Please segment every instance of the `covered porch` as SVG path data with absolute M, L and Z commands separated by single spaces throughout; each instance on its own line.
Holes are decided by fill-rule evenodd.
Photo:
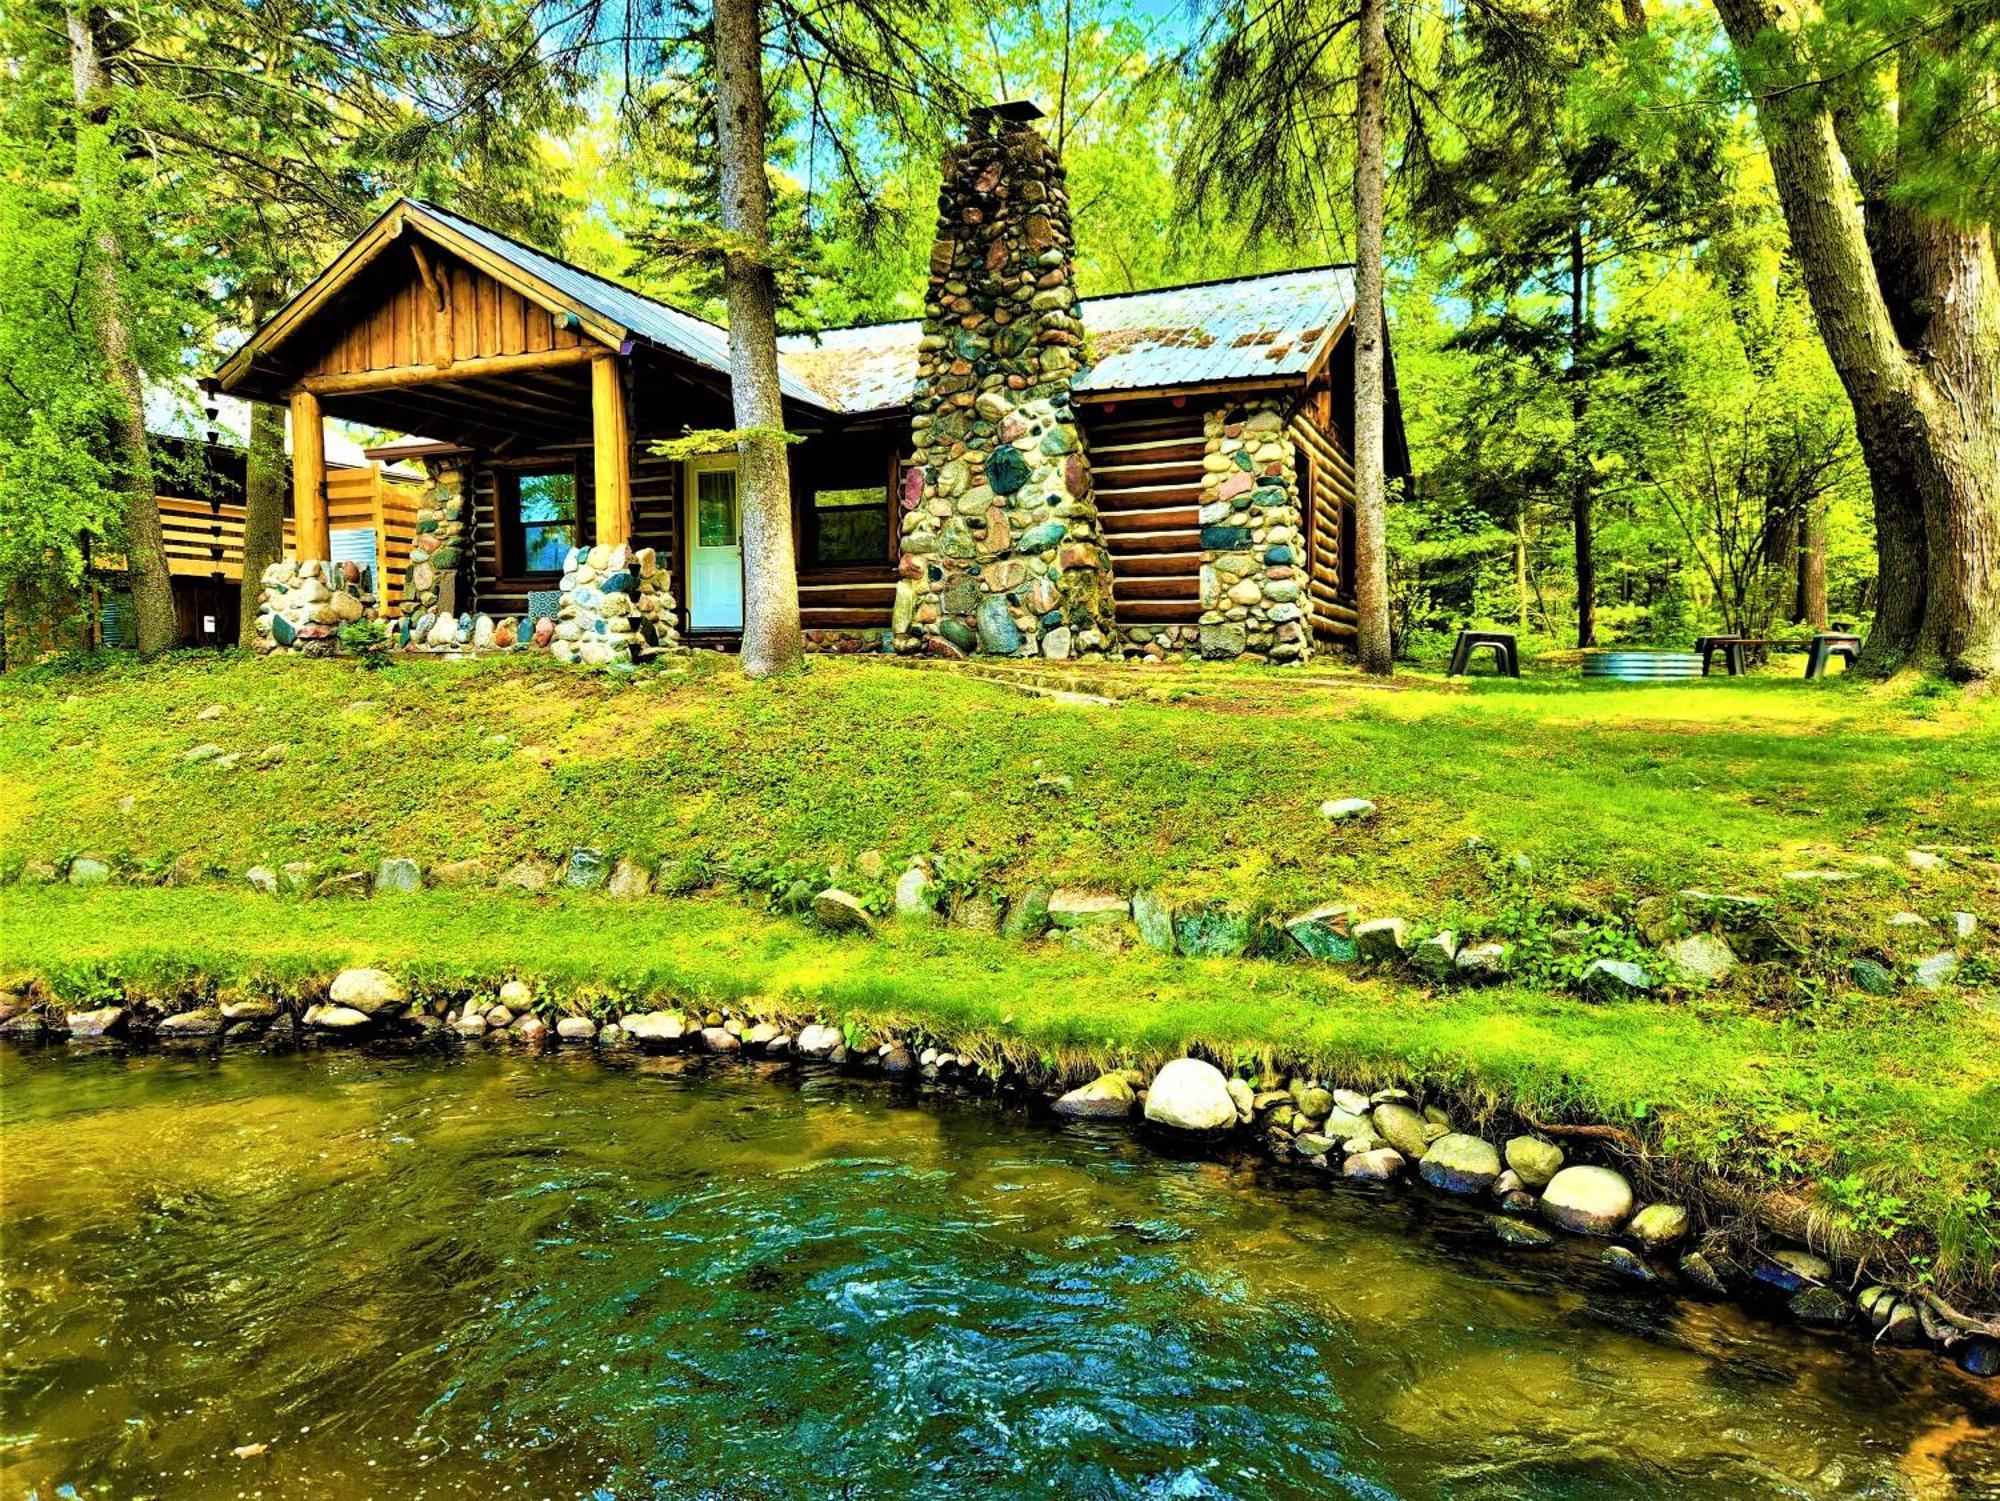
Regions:
M 217 376 L 221 390 L 289 406 L 294 434 L 295 562 L 303 566 L 332 560 L 323 424 L 329 417 L 392 434 L 421 434 L 370 451 L 420 461 L 428 475 L 398 596 L 371 602 L 402 636 L 422 626 L 442 646 L 479 618 L 522 640 L 576 619 L 582 636 L 610 634 L 650 648 L 685 640 L 727 646 L 741 633 L 743 602 L 741 523 L 733 453 L 670 461 L 652 451 L 658 439 L 732 425 L 725 331 L 434 208 L 405 200 L 387 213 L 231 358 Z M 802 382 L 785 377 L 786 426 L 805 438 L 794 450 L 805 622 L 810 631 L 886 629 L 895 580 L 890 513 L 900 423 L 846 424 Z M 633 587 L 628 607 L 606 597 L 605 580 Z

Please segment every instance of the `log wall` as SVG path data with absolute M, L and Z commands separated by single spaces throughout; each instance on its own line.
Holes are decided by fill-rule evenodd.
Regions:
M 1205 440 L 1203 404 L 1192 398 L 1182 407 L 1167 401 L 1083 406 L 1082 422 L 1100 522 L 1112 564 L 1114 605 L 1118 624 L 1194 625 L 1201 615 L 1200 576 L 1203 559 L 1199 514 Z

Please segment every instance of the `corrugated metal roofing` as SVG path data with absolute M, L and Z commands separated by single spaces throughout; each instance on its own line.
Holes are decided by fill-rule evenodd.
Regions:
M 1151 389 L 1223 381 L 1298 377 L 1307 373 L 1345 321 L 1353 302 L 1353 273 L 1350 267 L 1323 267 L 1083 300 L 1080 311 L 1092 364 L 1073 384 L 1079 394 Z M 780 341 L 782 360 L 848 412 L 904 405 L 915 381 L 920 323 L 911 321 L 788 337 Z
M 566 297 L 655 344 L 723 374 L 730 372 L 727 330 L 538 251 L 497 232 L 425 202 L 412 200 L 416 207 L 492 253 L 506 259 Z M 822 392 L 781 367 L 780 380 L 784 396 L 824 409 L 837 409 Z
M 1082 300 L 1080 310 L 1092 363 L 1073 384 L 1079 394 L 1304 376 L 1345 320 L 1353 300 L 1353 271 L 1347 267 L 1322 267 Z M 907 404 L 916 378 L 918 321 L 833 329 L 780 339 L 781 387 L 787 397 L 833 411 L 856 413 Z M 726 330 L 427 203 L 415 207 L 599 315 L 706 367 L 727 375 L 729 356 Z

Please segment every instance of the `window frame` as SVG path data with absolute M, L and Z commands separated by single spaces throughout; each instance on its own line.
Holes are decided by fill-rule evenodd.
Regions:
M 580 473 L 576 461 L 556 458 L 512 465 L 494 470 L 496 528 L 500 546 L 501 573 L 504 578 L 532 582 L 560 579 L 563 571 L 559 565 L 553 569 L 530 569 L 527 565 L 526 523 L 521 512 L 521 486 L 524 479 L 544 475 L 568 475 L 571 481 L 574 514 L 570 520 L 574 546 L 584 545 L 584 508 Z M 536 522 L 537 527 L 554 523 Z
M 801 566 L 811 570 L 832 572 L 893 566 L 896 535 L 894 487 L 867 485 L 823 485 L 811 483 L 803 487 L 800 506 L 805 524 L 799 528 L 802 544 Z M 878 554 L 865 559 L 830 560 L 821 556 L 821 509 L 817 503 L 820 493 L 869 493 L 877 495 L 873 505 L 881 511 L 885 527 L 885 545 Z M 837 509 L 858 511 L 869 508 L 860 503 Z

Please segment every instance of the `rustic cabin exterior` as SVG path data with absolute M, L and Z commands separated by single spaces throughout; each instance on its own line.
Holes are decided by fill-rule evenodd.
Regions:
M 1352 633 L 1351 273 L 1333 267 L 1078 301 L 1069 290 L 1069 232 L 1060 164 L 1023 112 L 983 111 L 948 162 L 926 319 L 786 338 L 780 368 L 793 479 L 801 612 L 809 640 L 821 648 L 1036 655 L 1238 656 L 1298 661 Z M 679 642 L 729 644 L 742 629 L 742 555 L 733 453 L 665 460 L 655 442 L 732 424 L 725 331 L 426 203 L 397 202 L 221 368 L 221 390 L 290 407 L 295 443 L 296 558 L 267 581 L 266 628 L 274 645 L 311 647 L 353 615 L 329 543 L 333 489 L 314 441 L 326 416 L 424 438 L 376 452 L 421 460 L 428 473 L 400 591 L 378 602 L 410 646 L 546 645 L 568 659 L 608 661 Z M 1390 473 L 1408 471 L 1399 412 L 1390 410 Z

